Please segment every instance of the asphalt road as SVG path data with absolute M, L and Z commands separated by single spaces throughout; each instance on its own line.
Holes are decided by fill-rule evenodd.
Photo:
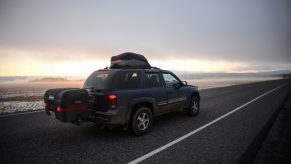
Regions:
M 144 136 L 136 137 L 118 128 L 112 130 L 106 129 L 99 129 L 94 123 L 86 123 L 79 126 L 71 124 L 64 124 L 48 116 L 43 112 L 38 112 L 25 114 L 6 116 L 0 116 L 0 163 L 116 163 L 124 163 L 140 161 L 143 163 L 237 163 L 254 139 L 291 91 L 291 79 L 287 80 L 279 80 L 204 90 L 201 91 L 202 100 L 200 114 L 195 117 L 189 117 L 181 112 L 176 112 L 159 117 L 155 119 L 154 128 L 152 132 Z M 171 144 L 174 140 L 175 144 Z M 162 147 L 166 145 L 169 147 Z

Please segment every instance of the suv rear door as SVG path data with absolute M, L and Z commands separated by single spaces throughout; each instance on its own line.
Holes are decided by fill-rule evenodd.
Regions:
M 97 111 L 107 111 L 109 108 L 109 104 L 107 100 L 107 93 L 110 87 L 110 85 L 112 81 L 115 74 L 115 71 L 105 70 L 99 70 L 94 72 L 88 77 L 83 86 L 83 89 L 85 89 L 88 91 L 89 95 L 89 100 L 90 108 Z
M 186 100 L 186 93 L 182 90 L 181 89 L 181 82 L 174 74 L 167 72 L 163 72 L 162 74 L 165 84 L 165 88 L 166 86 L 168 100 L 167 101 L 168 104 L 167 109 L 169 111 L 174 111 L 183 108 Z
M 144 84 L 144 88 L 145 88 L 144 92 L 155 99 L 158 107 L 157 111 L 155 111 L 155 114 L 159 115 L 167 111 L 167 91 L 164 87 L 163 82 L 161 76 L 159 72 L 145 72 Z

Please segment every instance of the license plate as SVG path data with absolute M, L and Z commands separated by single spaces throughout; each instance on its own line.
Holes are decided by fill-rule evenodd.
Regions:
M 55 113 L 54 111 L 49 111 L 51 117 L 56 118 Z
M 55 97 L 53 96 L 49 96 L 49 100 L 54 100 Z

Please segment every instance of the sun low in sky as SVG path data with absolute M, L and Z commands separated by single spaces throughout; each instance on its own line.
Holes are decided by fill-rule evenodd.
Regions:
M 186 0 L 176 1 L 168 0 L 130 1 L 126 0 L 122 1 L 82 1 L 66 0 L 62 1 L 52 0 L 29 0 L 25 1 L 17 0 L 1 0 L 0 5 L 0 58 L 1 62 L 0 69 L 0 76 L 87 76 L 93 71 L 110 65 L 111 56 L 126 52 L 133 52 L 141 54 L 148 58 L 150 65 L 174 71 L 197 72 L 255 72 L 291 69 L 291 18 L 291 3 L 287 0 L 254 1 L 250 0 L 223 0 L 219 1 L 203 0 Z

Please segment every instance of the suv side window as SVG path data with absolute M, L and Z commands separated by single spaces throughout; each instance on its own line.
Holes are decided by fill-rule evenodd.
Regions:
M 135 89 L 140 88 L 141 74 L 139 71 L 121 71 L 116 73 L 116 78 L 114 78 L 114 82 L 115 89 Z
M 148 88 L 163 87 L 163 85 L 160 78 L 158 73 L 146 73 L 145 80 L 145 87 Z
M 174 87 L 174 85 L 180 83 L 180 82 L 176 77 L 169 73 L 163 73 L 163 77 L 165 81 L 166 87 L 169 88 Z

